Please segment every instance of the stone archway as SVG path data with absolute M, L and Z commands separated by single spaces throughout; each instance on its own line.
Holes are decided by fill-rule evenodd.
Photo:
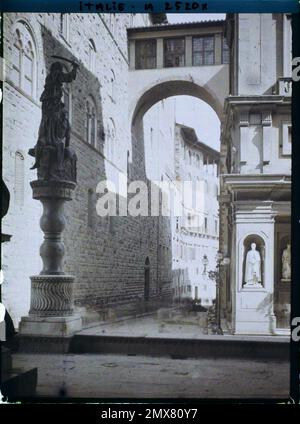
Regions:
M 138 90 L 133 90 L 131 93 L 131 100 L 129 110 L 129 121 L 133 127 L 137 126 L 139 121 L 143 118 L 144 114 L 155 104 L 160 101 L 169 97 L 181 95 L 188 95 L 202 100 L 208 104 L 216 113 L 221 123 L 223 120 L 223 107 L 225 98 L 227 94 L 223 86 L 219 93 L 214 90 L 218 87 L 212 87 L 209 85 L 201 85 L 201 81 L 197 82 L 190 76 L 185 79 L 178 78 L 178 79 L 154 80 L 151 84 L 146 84 Z

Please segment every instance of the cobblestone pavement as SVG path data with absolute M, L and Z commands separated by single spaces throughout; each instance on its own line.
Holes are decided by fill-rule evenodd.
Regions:
M 19 353 L 13 355 L 14 367 L 23 367 L 27 369 L 38 366 L 38 380 L 37 395 L 42 396 L 59 396 L 60 390 L 65 389 L 67 397 L 112 398 L 124 397 L 133 398 L 257 398 L 287 398 L 289 390 L 289 363 L 283 362 L 262 360 L 230 359 L 180 359 L 158 358 L 138 356 L 86 354 L 81 355 L 35 354 L 23 354 Z

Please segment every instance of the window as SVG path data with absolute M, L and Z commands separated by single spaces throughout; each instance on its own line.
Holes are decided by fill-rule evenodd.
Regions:
M 198 299 L 198 288 L 199 287 L 195 286 L 195 299 Z
M 288 142 L 290 146 L 292 142 L 292 127 L 290 124 L 288 127 Z
M 164 66 L 167 67 L 181 67 L 185 65 L 185 39 L 183 38 L 175 38 L 173 39 L 165 39 L 164 42 Z
M 36 97 L 36 64 L 37 66 L 35 44 L 27 23 L 17 22 L 15 29 L 12 51 L 12 62 L 11 79 L 13 83 L 27 94 L 34 98 Z
M 17 206 L 23 206 L 24 204 L 24 157 L 20 152 L 16 152 L 15 155 L 15 185 L 14 189 L 15 197 L 15 201 Z
M 230 51 L 225 37 L 223 37 L 222 40 L 222 64 L 229 64 Z
M 15 33 L 15 38 L 14 43 L 12 49 L 12 67 L 11 78 L 14 84 L 19 87 L 21 86 L 21 68 L 22 46 L 22 41 L 20 33 L 21 32 L 17 29 Z
M 24 73 L 24 90 L 33 97 L 33 90 L 34 70 L 34 52 L 33 48 L 32 43 L 30 40 L 26 45 L 23 57 Z
M 213 65 L 215 61 L 214 52 L 214 36 L 203 36 L 199 37 L 194 37 L 193 40 L 193 64 L 194 66 L 205 65 Z
M 95 103 L 91 96 L 90 95 L 87 99 L 86 104 L 86 141 L 94 147 L 96 147 L 97 122 L 96 117 L 96 110 Z
M 282 155 L 291 155 L 292 151 L 292 128 L 291 124 L 287 122 L 283 122 L 282 125 L 282 134 L 281 136 L 282 140 L 281 145 Z
M 217 236 L 218 232 L 218 222 L 219 221 L 215 220 L 215 233 Z
M 69 39 L 69 14 L 63 13 L 61 13 L 60 16 L 60 34 L 68 43 Z
M 89 41 L 88 59 L 88 66 L 90 71 L 93 72 L 95 71 L 95 63 L 96 49 L 94 41 L 91 38 Z
M 208 226 L 208 221 L 206 217 L 204 219 L 204 224 L 205 234 L 207 232 Z
M 135 46 L 136 69 L 152 69 L 156 67 L 156 39 L 152 40 L 142 40 L 136 41 Z

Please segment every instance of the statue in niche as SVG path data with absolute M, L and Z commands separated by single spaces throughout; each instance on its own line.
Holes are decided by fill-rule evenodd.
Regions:
M 290 280 L 291 278 L 291 248 L 290 244 L 287 244 L 287 247 L 283 250 L 282 257 L 282 280 Z
M 252 243 L 251 246 L 251 250 L 248 251 L 246 257 L 245 276 L 244 280 L 247 286 L 261 287 L 262 286 L 261 271 L 261 259 L 260 254 L 256 249 L 256 243 Z
M 29 150 L 29 154 L 35 158 L 35 163 L 31 169 L 37 169 L 37 175 L 39 180 L 73 181 L 76 182 L 76 163 L 77 159 L 75 151 L 70 146 L 70 127 L 64 103 L 62 102 L 63 88 L 63 83 L 69 83 L 75 80 L 78 67 L 78 64 L 67 59 L 60 58 L 72 63 L 72 70 L 69 72 L 64 72 L 62 62 L 53 62 L 50 68 L 50 73 L 47 75 L 43 92 L 40 98 L 42 105 L 42 117 L 39 129 L 38 139 L 35 147 Z

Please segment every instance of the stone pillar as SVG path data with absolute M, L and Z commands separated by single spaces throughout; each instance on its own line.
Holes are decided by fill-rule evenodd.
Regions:
M 46 181 L 38 180 L 30 183 L 33 190 L 33 198 L 40 201 L 43 206 L 43 213 L 40 222 L 40 226 L 44 234 L 44 240 L 40 248 L 40 254 L 43 264 L 43 268 L 39 276 L 31 276 L 31 300 L 29 316 L 22 318 L 20 325 L 20 333 L 24 335 L 68 336 L 81 329 L 81 318 L 73 313 L 73 295 L 74 277 L 70 275 L 66 275 L 63 270 L 64 246 L 62 239 L 62 233 L 65 227 L 64 202 L 72 200 L 72 194 L 76 184 L 70 181 Z
M 215 65 L 221 65 L 222 63 L 222 34 L 220 33 L 216 34 L 215 34 L 214 40 L 215 44 Z
M 158 38 L 157 41 L 157 66 L 155 66 L 159 69 L 164 67 L 164 47 L 163 38 Z
M 252 202 L 241 202 L 236 204 L 235 223 L 234 222 L 235 232 L 234 243 L 235 257 L 233 262 L 234 270 L 234 282 L 233 323 L 234 334 L 273 335 L 276 331 L 276 322 L 274 312 L 274 214 L 272 210 L 271 202 L 258 203 L 254 201 Z M 261 257 L 261 265 L 262 283 L 255 286 L 250 286 L 245 283 L 245 259 L 247 251 L 252 242 L 256 243 Z
M 185 66 L 188 67 L 193 66 L 192 60 L 192 36 L 186 36 L 185 39 Z
M 31 276 L 31 302 L 29 315 L 21 319 L 20 327 L 21 341 L 21 349 L 27 349 L 31 344 L 31 336 L 43 336 L 39 337 L 40 341 L 46 339 L 45 351 L 49 351 L 51 338 L 59 337 L 59 348 L 68 349 L 68 337 L 82 328 L 81 317 L 74 314 L 73 309 L 73 294 L 74 276 L 64 274 L 63 268 L 64 246 L 62 239 L 62 233 L 65 226 L 64 203 L 71 200 L 73 191 L 76 187 L 77 169 L 77 155 L 70 145 L 70 125 L 66 117 L 67 112 L 61 98 L 63 83 L 68 83 L 75 80 L 79 66 L 76 62 L 66 58 L 52 56 L 72 64 L 72 69 L 66 73 L 61 62 L 53 62 L 50 67 L 50 71 L 45 81 L 44 91 L 41 96 L 42 108 L 42 114 L 37 141 L 35 147 L 30 149 L 28 153 L 35 158 L 35 162 L 31 169 L 36 169 L 38 179 L 30 183 L 33 191 L 33 198 L 40 201 L 43 206 L 43 213 L 39 223 L 44 235 L 44 240 L 40 248 L 40 253 L 43 263 L 43 268 L 39 276 Z M 37 338 L 34 337 L 34 342 L 30 349 L 35 351 L 40 349 Z
M 291 18 L 288 14 L 284 14 L 283 17 L 283 76 L 286 77 L 291 77 L 292 69 L 291 62 L 292 64 L 292 35 L 291 22 Z
M 269 163 L 270 165 L 272 150 L 272 128 L 273 130 L 272 123 L 272 113 L 267 111 L 263 111 L 265 112 L 262 112 L 262 121 L 263 143 L 263 167 L 268 168 Z

